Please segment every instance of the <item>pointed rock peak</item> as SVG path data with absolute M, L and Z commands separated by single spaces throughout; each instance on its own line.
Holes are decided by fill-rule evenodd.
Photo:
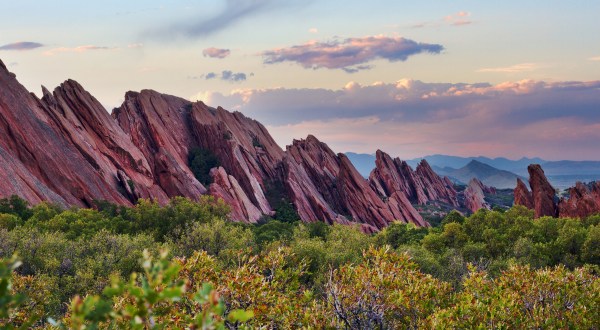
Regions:
M 140 93 L 135 91 L 127 91 L 125 94 L 125 101 L 132 99 L 134 99 L 138 97 Z
M 376 162 L 380 160 L 393 161 L 391 156 L 385 152 L 379 149 L 376 152 Z
M 306 139 L 307 142 L 312 143 L 320 143 L 321 141 L 317 139 L 314 135 L 310 134 L 309 134 Z
M 517 178 L 517 188 L 528 192 L 529 190 L 524 182 L 519 178 Z
M 5 65 L 1 59 L 0 60 L 0 69 L 2 69 L 6 71 L 8 71 L 7 67 Z
M 554 188 L 549 182 L 542 167 L 538 164 L 531 164 L 528 166 L 528 170 L 530 177 L 529 182 L 532 189 L 534 188 L 534 185 L 539 184 L 543 185 L 546 188 L 553 191 L 555 190 Z
M 69 79 L 60 84 L 62 85 L 56 88 L 59 89 L 65 90 L 69 91 L 86 92 L 87 92 L 83 86 L 75 80 Z
M 45 86 L 41 85 L 42 92 L 43 98 L 50 97 L 52 97 L 52 94 Z
M 419 165 L 417 166 L 423 167 L 425 169 L 431 170 L 431 166 L 429 164 L 426 159 L 422 159 L 419 163 Z

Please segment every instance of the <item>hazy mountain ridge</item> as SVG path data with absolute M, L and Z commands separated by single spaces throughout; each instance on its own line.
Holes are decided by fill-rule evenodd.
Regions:
M 475 157 L 466 157 L 443 155 L 436 154 L 414 159 L 405 160 L 411 167 L 416 167 L 419 162 L 423 159 L 427 160 L 435 172 L 439 175 L 452 177 L 457 180 L 459 178 L 454 177 L 453 172 L 469 164 L 469 162 L 474 161 L 488 165 L 500 171 L 508 171 L 518 176 L 524 177 L 527 176 L 527 166 L 530 164 L 538 164 L 542 165 L 547 176 L 550 181 L 556 188 L 565 189 L 573 185 L 578 181 L 586 181 L 600 180 L 600 161 L 574 161 L 570 160 L 552 161 L 545 160 L 538 157 L 530 158 L 524 157 L 518 160 L 513 160 L 502 157 L 494 158 L 490 158 L 481 156 Z M 363 176 L 367 176 L 374 167 L 375 161 L 375 156 L 370 154 L 360 154 L 348 152 L 347 154 L 350 159 L 357 164 L 357 168 Z M 469 179 L 460 183 L 468 184 Z M 514 188 L 516 182 L 510 187 Z

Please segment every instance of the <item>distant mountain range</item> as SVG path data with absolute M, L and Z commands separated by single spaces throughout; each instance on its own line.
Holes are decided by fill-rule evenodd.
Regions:
M 447 176 L 456 183 L 466 184 L 473 178 L 477 178 L 485 185 L 495 187 L 501 189 L 511 189 L 515 187 L 517 178 L 520 178 L 526 181 L 527 179 L 512 172 L 504 170 L 500 170 L 487 164 L 485 164 L 476 160 L 472 160 L 467 164 L 459 169 L 455 169 L 448 167 L 440 168 L 436 166 L 432 167 L 433 169 L 438 175 Z
M 537 157 L 533 158 L 522 158 L 518 160 L 513 160 L 501 157 L 497 158 L 480 157 L 462 157 L 436 154 L 419 158 L 405 160 L 413 169 L 423 159 L 427 160 L 436 173 L 447 176 L 462 183 L 468 183 L 470 178 L 465 178 L 463 175 L 472 171 L 473 174 L 480 173 L 483 177 L 478 177 L 484 184 L 501 188 L 511 182 L 510 187 L 514 188 L 517 176 L 527 177 L 527 166 L 533 163 L 541 165 L 550 181 L 556 188 L 563 189 L 574 185 L 576 181 L 584 181 L 600 180 L 600 161 L 573 161 L 569 160 L 557 161 L 548 161 Z M 370 172 L 375 166 L 375 156 L 370 154 L 360 154 L 350 152 L 345 153 L 363 176 L 368 177 Z M 489 183 L 489 180 L 495 181 L 499 186 Z M 478 164 L 488 165 L 492 168 L 486 168 Z M 500 171 L 495 174 L 490 174 L 493 170 Z M 473 160 L 477 163 L 469 165 Z

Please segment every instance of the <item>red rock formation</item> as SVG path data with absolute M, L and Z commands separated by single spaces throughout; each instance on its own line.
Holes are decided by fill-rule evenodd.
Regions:
M 295 140 L 293 144 L 287 147 L 286 170 L 286 182 L 296 205 L 298 210 L 307 216 L 324 216 L 326 222 L 346 222 L 348 218 L 360 223 L 365 223 L 380 229 L 395 220 L 414 223 L 421 226 L 428 225 L 405 198 L 395 195 L 393 199 L 384 201 L 368 184 L 352 165 L 345 155 L 341 154 L 337 155 L 323 143 L 319 141 L 313 136 L 309 135 L 306 140 Z M 308 196 L 321 195 L 316 199 Z M 311 182 L 310 185 L 301 183 L 304 181 Z M 330 207 L 323 207 L 323 201 Z M 308 195 L 302 191 L 307 189 Z
M 465 199 L 465 207 L 470 210 L 474 213 L 483 208 L 487 209 L 491 209 L 490 205 L 485 200 L 485 192 L 491 193 L 494 190 L 484 185 L 481 181 L 476 178 L 472 178 L 469 183 L 468 187 L 466 188 L 464 193 Z
M 532 164 L 528 166 L 529 177 L 529 183 L 531 190 L 531 194 L 520 180 L 517 181 L 517 186 L 515 189 L 515 205 L 522 205 L 534 209 L 536 218 L 544 216 L 550 216 L 555 217 L 558 215 L 558 211 L 555 193 L 555 189 L 550 184 L 547 179 L 541 166 L 537 164 Z
M 168 197 L 183 196 L 195 199 L 208 190 L 196 179 L 189 168 L 187 159 L 189 150 L 194 144 L 194 138 L 189 127 L 189 110 L 190 102 L 180 98 L 162 94 L 149 90 L 144 90 L 140 93 L 132 92 L 126 93 L 124 102 L 121 107 L 114 110 L 112 115 L 126 134 L 130 136 L 133 143 L 141 152 L 147 160 L 155 182 L 161 187 Z
M 591 192 L 582 182 L 577 182 L 575 186 L 568 189 L 569 197 L 568 199 L 562 198 L 558 205 L 560 217 L 568 217 L 583 218 L 593 214 L 597 214 L 600 213 L 600 182 L 596 181 L 592 186 Z
M 431 168 L 428 163 L 424 160 L 419 164 L 416 171 L 413 171 L 407 163 L 397 158 L 393 160 L 389 155 L 379 149 L 376 153 L 376 167 L 370 175 L 369 179 L 372 188 L 378 192 L 381 196 L 389 197 L 395 192 L 403 194 L 413 203 L 424 204 L 430 201 L 441 201 L 456 207 L 458 206 L 457 194 L 449 180 L 440 178 Z
M 168 202 L 168 197 L 161 187 L 154 182 L 152 171 L 145 157 L 139 149 L 134 145 L 129 137 L 96 99 L 86 91 L 76 81 L 68 80 L 55 89 L 53 94 L 43 87 L 42 108 L 52 120 L 51 125 L 74 146 L 80 153 L 103 177 L 104 181 L 113 186 L 114 190 L 124 189 L 131 202 L 135 203 L 139 198 L 153 198 L 163 203 Z
M 531 192 L 529 191 L 527 187 L 523 181 L 518 178 L 517 179 L 517 185 L 515 189 L 514 190 L 514 205 L 521 205 L 526 207 L 530 209 L 534 209 L 533 202 Z
M 537 164 L 532 164 L 528 166 L 528 170 L 530 177 L 529 181 L 532 194 L 532 199 L 535 213 L 535 217 L 550 216 L 557 217 L 557 206 L 555 194 L 555 190 L 549 183 L 541 166 Z
M 116 184 L 105 180 L 105 174 L 101 173 L 95 163 L 86 157 L 54 124 L 53 120 L 44 109 L 45 104 L 20 85 L 13 74 L 9 73 L 4 65 L 0 63 L 0 148 L 4 154 L 2 163 L 4 165 L 0 171 L 4 177 L 12 177 L 1 184 L 0 193 L 4 196 L 16 193 L 34 204 L 44 199 L 68 205 L 91 206 L 94 200 L 106 200 L 127 205 L 130 201 L 116 190 Z M 116 172 L 112 180 L 116 181 Z
M 216 197 L 221 198 L 230 206 L 231 212 L 229 216 L 231 220 L 242 222 L 246 222 L 255 223 L 264 215 L 250 200 L 235 178 L 232 176 L 227 174 L 223 167 L 213 168 L 210 172 L 213 181 L 209 188 L 210 194 Z
M 327 202 L 306 171 L 305 167 L 298 164 L 291 154 L 287 153 L 283 163 L 284 167 L 285 185 L 289 195 L 290 200 L 294 203 L 298 214 L 302 220 L 308 222 L 323 221 L 329 224 L 350 224 L 351 222 L 344 216 L 338 213 L 332 209 L 331 205 Z
M 148 90 L 127 93 L 123 104 L 110 116 L 97 100 L 74 81 L 68 80 L 51 93 L 43 87 L 43 98 L 39 99 L 25 90 L 0 61 L 0 198 L 16 193 L 33 204 L 48 200 L 67 206 L 91 206 L 94 200 L 104 200 L 129 206 L 139 198 L 150 198 L 165 204 L 173 196 L 184 196 L 194 199 L 206 193 L 222 198 L 232 207 L 231 220 L 255 222 L 263 216 L 274 214 L 269 200 L 290 199 L 302 220 L 347 224 L 360 224 L 363 231 L 373 232 L 396 220 L 415 223 L 420 226 L 428 226 L 411 204 L 411 199 L 423 203 L 435 198 L 453 204 L 457 197 L 448 180 L 437 177 L 425 162 L 414 171 L 404 163 L 379 156 L 388 163 L 381 171 L 388 176 L 371 184 L 363 179 L 345 156 L 336 154 L 313 136 L 293 143 L 285 152 L 277 145 L 263 125 L 237 112 L 231 112 Z M 209 150 L 216 155 L 222 166 L 211 170 L 212 183 L 208 190 L 194 177 L 188 165 L 189 151 L 197 147 Z
M 263 125 L 256 121 L 248 118 L 238 112 L 229 112 L 221 108 L 213 109 L 201 102 L 193 103 L 191 114 L 191 126 L 198 145 L 213 152 L 217 157 L 224 168 L 237 179 L 247 195 L 256 206 L 265 214 L 272 214 L 272 209 L 266 196 L 271 186 L 282 180 L 282 173 L 281 164 L 284 152 L 276 143 Z

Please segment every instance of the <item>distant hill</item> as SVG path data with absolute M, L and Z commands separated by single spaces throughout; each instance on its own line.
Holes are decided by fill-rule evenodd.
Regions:
M 371 172 L 375 167 L 375 160 L 376 158 L 374 154 L 362 154 L 350 152 L 344 153 L 350 160 L 354 166 L 363 177 L 368 178 Z
M 407 163 L 412 166 L 416 166 L 422 159 L 426 159 L 431 166 L 436 166 L 441 168 L 448 167 L 456 169 L 466 166 L 470 161 L 474 160 L 484 164 L 486 164 L 498 169 L 509 171 L 522 175 L 527 175 L 527 166 L 532 163 L 541 164 L 547 163 L 547 161 L 537 157 L 533 158 L 528 158 L 524 157 L 518 160 L 513 160 L 502 157 L 494 158 L 490 158 L 481 156 L 475 157 L 463 157 L 443 155 L 438 154 L 407 160 Z
M 486 164 L 500 170 L 505 170 L 524 177 L 528 177 L 527 168 L 528 165 L 534 163 L 542 165 L 545 173 L 553 186 L 560 189 L 565 189 L 574 185 L 576 181 L 589 182 L 589 181 L 600 180 L 600 161 L 574 161 L 570 160 L 554 161 L 548 161 L 537 157 L 533 158 L 522 158 L 518 160 L 513 160 L 501 157 L 495 158 L 481 157 L 462 157 L 436 154 L 414 159 L 406 160 L 411 167 L 415 168 L 422 159 L 426 159 L 434 171 L 439 175 L 452 177 L 451 173 L 457 169 L 464 167 L 474 160 L 480 163 Z M 368 177 L 371 171 L 375 166 L 375 156 L 368 154 L 347 153 L 348 157 L 355 165 L 363 177 Z M 455 178 L 455 181 L 462 181 Z
M 447 168 L 443 169 L 445 173 L 443 174 L 463 183 L 468 183 L 473 178 L 479 179 L 483 184 L 501 189 L 511 189 L 516 186 L 517 178 L 521 178 L 523 180 L 527 180 L 527 179 L 514 173 L 505 170 L 501 170 L 484 163 L 475 160 L 471 160 L 468 164 L 458 169 L 454 170 Z

